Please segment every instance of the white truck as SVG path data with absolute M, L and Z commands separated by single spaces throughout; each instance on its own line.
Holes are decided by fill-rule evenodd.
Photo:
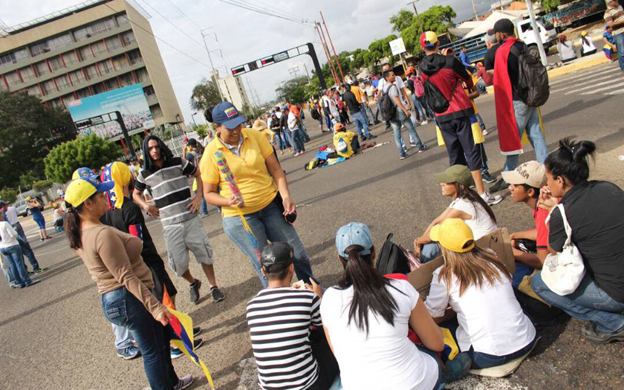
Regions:
M 532 25 L 530 19 L 526 19 L 522 20 L 516 20 L 515 25 L 518 38 L 525 42 L 528 47 L 529 53 L 535 56 L 539 57 L 539 53 Z M 542 43 L 547 54 L 551 47 L 556 45 L 558 41 L 557 31 L 552 27 L 545 24 L 540 20 L 535 21 L 538 26 Z

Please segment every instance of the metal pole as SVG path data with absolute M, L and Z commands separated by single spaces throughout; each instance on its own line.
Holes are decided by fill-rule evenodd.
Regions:
M 318 33 L 328 61 L 328 63 L 330 66 L 331 72 L 335 82 L 336 85 L 340 84 L 340 83 L 337 76 L 335 68 L 331 59 L 331 58 L 326 42 L 322 28 L 320 25 L 320 23 L 316 23 Z
M 474 1 L 475 0 L 471 0 L 473 11 L 475 19 L 476 20 L 478 21 L 478 15 L 476 5 Z
M 308 70 L 306 64 L 303 64 L 306 74 L 307 78 L 308 78 L 308 82 L 310 82 L 311 78 Z
M 422 25 L 422 23 L 419 16 L 416 5 L 417 0 L 407 4 L 412 4 L 414 9 L 414 12 L 418 21 L 419 27 L 419 31 L 422 35 L 423 30 Z
M 218 78 L 219 80 L 218 74 L 218 70 L 216 73 L 213 63 L 208 46 L 205 39 L 206 35 L 204 34 L 204 30 L 201 30 L 201 32 L 205 47 L 209 60 L 212 71 L 212 76 L 214 76 L 214 81 L 218 90 L 220 97 L 222 101 L 225 101 L 224 97 L 219 85 Z
M 541 38 L 539 30 L 539 26 L 537 24 L 533 7 L 531 0 L 525 0 L 527 8 L 529 12 L 532 27 L 542 63 L 544 66 L 548 66 L 548 62 L 547 57 Z
M 322 12 L 320 12 L 321 17 L 330 43 L 334 54 L 334 56 L 342 78 L 342 81 L 344 84 L 345 80 L 344 75 L 335 49 L 329 32 L 323 16 Z
M 197 115 L 197 112 L 196 112 L 192 114 L 192 119 L 194 123 L 195 127 L 197 127 L 197 124 L 194 118 L 195 115 Z

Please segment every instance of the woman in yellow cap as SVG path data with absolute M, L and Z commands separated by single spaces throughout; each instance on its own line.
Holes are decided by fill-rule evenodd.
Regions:
M 439 319 L 445 316 L 448 306 L 457 314 L 458 327 L 456 333 L 457 344 L 462 352 L 468 352 L 472 359 L 472 368 L 478 369 L 499 366 L 525 355 L 531 351 L 536 342 L 536 329 L 523 311 L 515 297 L 511 283 L 511 275 L 491 250 L 484 250 L 476 246 L 472 231 L 462 219 L 450 218 L 432 228 L 430 234 L 431 239 L 440 245 L 445 264 L 434 271 L 430 291 L 425 304 L 432 317 Z
M 143 246 L 141 239 L 101 223 L 100 219 L 109 210 L 103 193 L 113 188 L 114 182 L 97 182 L 94 177 L 82 177 L 72 181 L 67 188 L 65 199 L 68 208 L 64 228 L 71 247 L 85 264 L 100 293 L 104 315 L 111 323 L 129 328 L 143 355 L 144 366 L 151 389 L 176 390 L 188 387 L 193 381 L 192 375 L 179 379 L 172 365 L 169 350 L 169 331 L 165 329 L 171 317 L 167 309 L 150 291 L 154 286 L 151 271 L 141 257 Z
M 581 34 L 579 43 L 581 47 L 581 57 L 582 57 L 596 53 L 597 49 L 594 44 L 591 38 L 588 38 L 587 33 L 586 31 L 582 31 Z

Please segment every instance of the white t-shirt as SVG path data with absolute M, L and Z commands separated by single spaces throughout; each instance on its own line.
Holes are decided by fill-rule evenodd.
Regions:
M 582 47 L 581 52 L 584 53 L 590 52 L 596 50 L 596 48 L 594 44 L 593 43 L 592 39 L 588 37 L 586 42 L 581 38 L 579 39 L 581 47 Z
M 438 365 L 434 358 L 422 352 L 407 338 L 409 318 L 418 301 L 418 293 L 409 282 L 401 280 L 391 280 L 392 288 L 387 288 L 396 301 L 398 309 L 395 314 L 393 326 L 375 315 L 369 315 L 369 335 L 357 328 L 354 322 L 348 323 L 348 314 L 353 295 L 353 287 L 343 290 L 335 288 L 328 288 L 323 296 L 321 306 L 321 315 L 324 325 L 328 331 L 335 355 L 340 367 L 342 384 L 345 390 L 388 389 L 415 390 L 420 389 L 432 389 L 438 378 Z
M 400 98 L 403 105 L 407 107 L 407 103 L 404 98 L 401 92 L 404 87 L 404 83 L 402 79 L 400 77 L 396 77 L 394 83 L 397 87 L 399 93 L 398 94 Z M 387 83 L 385 79 L 381 78 L 379 81 L 377 89 L 383 92 L 387 92 L 386 89 Z
M 8 248 L 19 244 L 17 240 L 17 233 L 9 223 L 5 221 L 0 221 L 0 248 Z
M 298 120 L 297 116 L 294 113 L 290 112 L 288 116 L 288 127 L 290 130 L 294 130 L 298 128 Z
M 499 228 L 486 211 L 481 204 L 471 202 L 463 198 L 457 198 L 451 203 L 449 207 L 469 214 L 473 218 L 464 221 L 472 230 L 475 240 L 478 240 L 482 237 L 498 230 Z
M 11 206 L 8 206 L 5 214 L 8 222 L 12 225 L 13 225 L 19 222 L 18 215 L 15 207 Z
M 534 326 L 522 310 L 514 294 L 510 280 L 499 271 L 504 283 L 498 281 L 492 286 L 486 283 L 482 289 L 472 286 L 466 289 L 463 295 L 459 297 L 459 286 L 455 277 L 449 287 L 438 277 L 442 266 L 434 271 L 429 294 L 425 303 L 427 308 L 433 317 L 442 317 L 449 304 L 456 313 L 459 325 L 456 333 L 459 347 L 465 353 L 472 346 L 476 352 L 480 352 L 496 356 L 504 356 L 515 352 L 523 348 L 535 339 L 536 332 Z

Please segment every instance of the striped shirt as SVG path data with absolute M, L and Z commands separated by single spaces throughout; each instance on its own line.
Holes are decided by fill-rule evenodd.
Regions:
M 320 306 L 321 299 L 313 292 L 306 290 L 298 290 L 288 287 L 281 288 L 270 288 L 262 290 L 247 304 L 247 319 L 249 327 L 253 352 L 256 360 L 260 387 L 265 390 L 274 389 L 302 390 L 310 388 L 318 378 L 318 365 L 312 354 L 309 337 L 311 326 L 321 327 Z
M 186 207 L 191 203 L 191 188 L 189 184 L 188 176 L 194 175 L 197 169 L 194 165 L 189 162 L 178 157 L 166 160 L 161 168 L 154 167 L 154 170 L 142 169 L 136 180 L 135 187 L 138 191 L 143 191 L 149 186 L 155 201 L 155 206 L 159 208 L 161 223 L 165 226 L 177 224 L 195 217 Z

